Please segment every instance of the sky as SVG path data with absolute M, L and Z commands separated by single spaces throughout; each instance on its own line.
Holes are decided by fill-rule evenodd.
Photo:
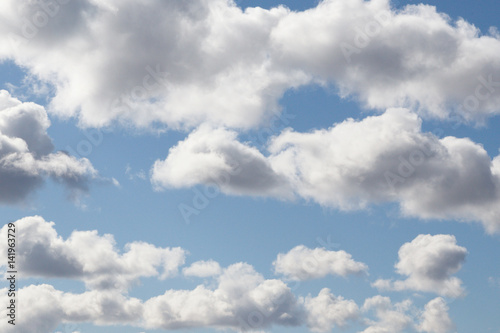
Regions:
M 71 0 L 18 1 L 4 0 L 0 3 L 0 266 L 3 278 L 0 284 L 1 332 L 25 333 L 164 332 L 305 332 L 392 333 L 500 332 L 500 154 L 500 39 L 497 0 L 427 1 L 347 0 L 301 1 L 195 0 L 191 1 Z M 9 222 L 15 226 L 15 296 L 9 296 L 8 249 Z M 15 300 L 15 325 L 10 324 L 7 307 Z

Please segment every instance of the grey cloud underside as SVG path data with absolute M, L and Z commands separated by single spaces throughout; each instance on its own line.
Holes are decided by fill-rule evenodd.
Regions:
M 302 133 L 286 129 L 271 139 L 267 144 L 268 156 L 248 144 L 237 141 L 237 133 L 228 129 L 200 127 L 170 150 L 166 160 L 157 161 L 153 167 L 151 179 L 157 188 L 188 187 L 198 184 L 218 185 L 222 192 L 230 194 L 246 194 L 268 196 L 284 199 L 303 198 L 323 205 L 347 210 L 364 208 L 369 205 L 386 202 L 398 202 L 403 214 L 423 218 L 452 219 L 481 222 L 488 232 L 497 232 L 500 227 L 500 157 L 490 158 L 482 146 L 466 138 L 446 137 L 441 139 L 430 133 L 421 132 L 421 118 L 406 109 L 389 109 L 384 114 L 357 121 L 350 119 L 324 130 Z M 260 180 L 247 184 L 248 177 Z
M 66 187 L 71 198 L 78 199 L 79 194 L 86 192 L 90 181 L 99 177 L 96 171 L 87 159 L 78 159 L 61 152 L 54 152 L 52 142 L 46 131 L 50 125 L 45 109 L 35 103 L 22 103 L 9 95 L 8 91 L 0 90 L 0 202 L 9 204 L 23 202 L 38 188 L 43 184 L 47 177 L 61 183 Z
M 220 0 L 180 2 L 146 2 L 109 0 L 105 2 L 85 0 L 58 5 L 56 13 L 51 15 L 36 4 L 7 0 L 2 3 L 0 27 L 1 36 L 0 58 L 14 60 L 42 81 L 51 83 L 56 89 L 49 111 L 64 117 L 76 116 L 82 125 L 101 126 L 115 122 L 126 122 L 142 128 L 157 122 L 173 128 L 192 128 L 204 123 L 240 128 L 257 127 L 279 110 L 278 101 L 286 90 L 307 84 L 334 85 L 342 96 L 355 96 L 368 108 L 409 107 L 424 116 L 446 118 L 451 115 L 473 121 L 479 121 L 499 112 L 500 90 L 500 42 L 495 35 L 483 35 L 472 25 L 462 20 L 451 22 L 447 16 L 426 5 L 411 5 L 400 11 L 391 10 L 389 1 L 350 1 L 332 0 L 322 1 L 314 8 L 300 12 L 293 12 L 284 7 L 270 9 L 254 8 L 241 9 L 232 1 Z M 37 28 L 34 23 L 36 15 L 47 15 L 47 23 Z

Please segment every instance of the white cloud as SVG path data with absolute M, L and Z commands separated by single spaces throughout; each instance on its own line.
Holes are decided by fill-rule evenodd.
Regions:
M 451 332 L 455 327 L 448 314 L 448 307 L 446 303 L 443 298 L 437 297 L 429 302 L 425 305 L 425 309 L 422 315 L 422 321 L 418 327 L 418 330 L 422 332 L 433 333 L 444 333 Z
M 56 233 L 53 222 L 46 222 L 40 217 L 27 217 L 15 222 L 17 239 L 21 239 L 16 248 L 17 270 L 23 273 L 17 277 L 26 278 L 35 276 L 80 279 L 93 289 L 77 294 L 58 290 L 47 284 L 26 286 L 15 292 L 19 313 L 14 331 L 5 320 L 0 322 L 0 331 L 8 333 L 51 333 L 62 323 L 91 323 L 98 326 L 115 325 L 128 325 L 142 329 L 168 329 L 210 328 L 257 332 L 266 330 L 276 325 L 288 327 L 306 326 L 311 332 L 328 332 L 335 328 L 343 328 L 351 323 L 360 322 L 368 326 L 362 333 L 397 333 L 406 330 L 433 333 L 446 333 L 453 327 L 445 301 L 439 297 L 428 302 L 423 312 L 416 309 L 409 300 L 393 304 L 388 297 L 377 296 L 367 299 L 360 310 L 355 301 L 334 295 L 328 288 L 323 288 L 316 296 L 296 297 L 289 286 L 279 279 L 266 279 L 248 263 L 237 263 L 221 269 L 218 263 L 212 260 L 195 262 L 183 270 L 185 276 L 213 277 L 209 283 L 201 284 L 191 289 L 167 289 L 164 294 L 146 299 L 139 299 L 129 296 L 127 288 L 108 288 L 114 283 L 124 286 L 128 286 L 142 276 L 153 276 L 161 279 L 176 273 L 178 268 L 184 261 L 185 251 L 180 249 L 158 248 L 146 243 L 134 242 L 127 246 L 123 254 L 117 253 L 112 235 L 99 236 L 97 232 L 74 231 L 65 241 Z M 429 255 L 452 261 L 449 255 L 442 254 L 456 251 L 453 241 L 444 237 L 441 246 L 424 246 L 429 254 L 423 255 L 415 241 L 406 244 L 401 248 L 416 255 L 420 260 L 433 262 Z M 336 253 L 320 249 L 309 250 L 311 255 L 330 260 Z M 406 269 L 407 265 L 413 265 L 422 270 L 420 263 L 400 255 L 401 269 Z M 0 289 L 0 303 L 8 304 L 7 288 Z M 6 227 L 0 229 L 0 237 L 5 237 Z M 5 248 L 1 247 L 0 256 L 6 257 Z M 435 275 L 440 268 L 426 270 Z M 363 271 L 365 267 L 361 264 L 356 266 Z M 370 319 L 373 312 L 375 319 Z
M 269 149 L 271 153 L 270 162 L 276 172 L 284 175 L 292 181 L 298 194 L 327 206 L 334 206 L 344 209 L 362 208 L 371 203 L 394 201 L 399 202 L 404 214 L 425 218 L 442 218 L 481 221 L 490 233 L 499 229 L 500 175 L 500 157 L 491 160 L 482 146 L 469 140 L 450 137 L 439 139 L 435 136 L 421 131 L 421 120 L 414 114 L 404 109 L 389 109 L 383 115 L 366 118 L 360 121 L 349 119 L 326 130 L 318 130 L 311 133 L 298 133 L 291 131 L 284 131 L 271 142 Z
M 327 288 L 322 290 L 317 297 L 308 296 L 304 299 L 297 299 L 281 280 L 266 280 L 249 265 L 244 263 L 237 263 L 226 268 L 217 280 L 218 284 L 214 290 L 201 285 L 191 290 L 168 290 L 163 294 L 144 301 L 122 294 L 116 290 L 93 290 L 78 294 L 62 292 L 49 285 L 32 285 L 19 289 L 16 304 L 22 304 L 22 318 L 19 314 L 14 331 L 5 320 L 0 322 L 1 332 L 38 333 L 52 333 L 58 325 L 64 322 L 73 323 L 89 322 L 99 326 L 110 325 L 131 325 L 137 327 L 151 329 L 183 329 L 204 327 L 205 328 L 230 329 L 240 331 L 260 331 L 275 325 L 294 326 L 306 325 L 314 332 L 327 332 L 335 325 L 342 327 L 357 317 L 358 309 L 353 301 L 332 295 Z M 8 304 L 7 289 L 0 289 L 0 302 Z M 315 315 L 325 315 L 320 319 Z
M 112 289 L 125 290 L 133 283 L 137 282 L 140 277 L 157 276 L 162 279 L 177 274 L 178 267 L 184 264 L 186 252 L 180 248 L 159 248 L 145 242 L 133 242 L 126 245 L 124 254 L 120 254 L 116 248 L 113 236 L 109 234 L 101 236 L 95 231 L 75 231 L 65 240 L 57 234 L 53 222 L 46 222 L 42 217 L 32 216 L 15 221 L 17 238 L 21 239 L 16 248 L 16 262 L 24 277 L 54 277 L 84 280 L 88 288 L 95 289 Z M 6 239 L 8 226 L 4 226 L 0 231 L 0 235 Z M 0 254 L 6 256 L 7 249 L 6 244 L 0 248 Z
M 377 280 L 373 285 L 378 288 L 385 290 L 411 290 L 438 293 L 436 294 L 452 297 L 458 297 L 463 295 L 464 291 L 461 280 L 451 275 L 459 271 L 465 259 L 467 252 L 465 248 L 457 245 L 455 237 L 451 235 L 419 235 L 412 241 L 403 245 L 398 252 L 399 260 L 395 266 L 398 273 L 408 277 L 404 280 Z
M 2 185 L 0 189 L 0 203 L 13 203 L 22 202 L 42 184 L 45 178 L 50 177 L 56 181 L 64 184 L 69 191 L 69 196 L 76 201 L 80 194 L 87 191 L 89 182 L 98 178 L 97 172 L 86 158 L 78 159 L 61 152 L 54 152 L 52 142 L 47 133 L 50 123 L 44 107 L 32 103 L 24 103 L 14 98 L 6 90 L 0 90 L 0 181 Z
M 221 268 L 218 262 L 211 260 L 206 261 L 199 261 L 192 263 L 189 267 L 185 267 L 182 271 L 184 276 L 205 277 L 215 276 L 221 274 Z
M 326 0 L 306 12 L 293 12 L 283 7 L 270 9 L 250 8 L 243 11 L 233 1 L 219 0 L 151 3 L 111 0 L 100 2 L 88 0 L 58 5 L 54 0 L 52 10 L 43 9 L 39 4 L 26 1 L 4 0 L 0 8 L 0 59 L 11 59 L 23 66 L 33 75 L 55 87 L 50 110 L 61 116 L 77 116 L 83 125 L 101 126 L 114 122 L 130 122 L 138 126 L 147 126 L 157 122 L 173 127 L 192 127 L 207 122 L 217 125 L 246 128 L 257 125 L 279 109 L 278 102 L 286 89 L 310 83 L 337 86 L 342 96 L 355 95 L 368 107 L 381 109 L 396 106 L 411 107 L 426 115 L 445 117 L 450 113 L 456 113 L 477 120 L 499 112 L 500 88 L 500 63 L 497 56 L 500 50 L 499 36 L 481 36 L 475 27 L 461 20 L 452 22 L 432 6 L 411 5 L 400 11 L 392 11 L 388 0 L 358 1 Z
M 329 332 L 336 326 L 344 328 L 348 320 L 352 321 L 357 319 L 359 315 L 359 309 L 355 302 L 351 300 L 347 300 L 340 296 L 333 295 L 328 288 L 324 288 L 320 292 L 317 297 L 307 296 L 304 300 L 304 305 L 307 311 L 307 324 L 312 332 Z
M 0 321 L 0 328 L 2 332 L 11 333 L 52 333 L 61 322 L 92 322 L 98 325 L 132 324 L 141 319 L 143 308 L 141 301 L 135 298 L 128 297 L 113 291 L 91 291 L 80 294 L 64 293 L 47 284 L 41 285 L 31 285 L 19 289 L 16 296 L 17 306 L 16 326 L 12 326 L 5 320 Z M 6 305 L 9 301 L 6 288 L 0 290 L 0 300 Z
M 286 278 L 303 281 L 305 280 L 321 278 L 327 275 L 333 275 L 346 276 L 352 274 L 359 274 L 366 273 L 368 269 L 366 264 L 353 260 L 351 255 L 343 251 L 331 251 L 320 248 L 310 249 L 302 245 L 295 247 L 285 254 L 282 253 L 278 254 L 277 259 L 273 263 L 275 269 L 275 273 L 285 275 Z
M 151 170 L 151 180 L 156 189 L 188 187 L 201 183 L 215 186 L 225 193 L 255 195 L 268 195 L 282 197 L 291 196 L 290 188 L 285 179 L 274 172 L 268 160 L 255 148 L 244 144 L 237 141 L 237 132 L 225 129 L 213 129 L 207 126 L 203 126 L 192 132 L 186 139 L 170 149 L 168 157 L 163 161 L 157 160 Z
M 289 11 L 284 8 L 269 10 L 254 8 L 244 12 L 231 1 L 221 0 L 196 0 L 185 4 L 177 2 L 140 4 L 133 1 L 111 1 L 106 2 L 84 1 L 59 6 L 59 12 L 51 17 L 45 26 L 23 39 L 23 29 L 40 10 L 39 6 L 26 3 L 22 6 L 9 2 L 2 5 L 2 23 L 0 31 L 7 36 L 1 40 L 0 57 L 15 59 L 40 78 L 56 86 L 56 94 L 51 103 L 51 111 L 62 116 L 78 116 L 81 124 L 97 126 L 111 123 L 115 120 L 132 123 L 138 126 L 147 126 L 157 121 L 173 127 L 197 125 L 205 121 L 237 127 L 246 127 L 258 124 L 269 110 L 278 111 L 277 100 L 286 88 L 307 81 L 307 76 L 298 70 L 276 71 L 269 56 L 269 35 L 272 28 Z
M 273 324 L 290 325 L 301 325 L 300 318 L 302 311 L 290 289 L 280 280 L 266 280 L 248 264 L 239 263 L 232 265 L 225 269 L 218 279 L 218 285 L 215 291 L 201 285 L 192 290 L 169 290 L 163 295 L 147 300 L 144 305 L 146 327 L 168 329 L 195 327 L 213 327 L 256 330 L 266 328 Z
M 123 254 L 116 249 L 113 236 L 108 234 L 101 236 L 95 231 L 75 231 L 65 240 L 56 233 L 53 222 L 47 222 L 40 216 L 22 218 L 15 222 L 17 239 L 23 240 L 16 245 L 16 269 L 23 274 L 17 278 L 41 277 L 83 280 L 90 290 L 77 294 L 60 291 L 49 285 L 30 285 L 17 291 L 16 302 L 23 305 L 15 332 L 52 333 L 59 324 L 88 322 L 98 325 L 129 325 L 151 329 L 181 329 L 205 327 L 252 331 L 264 330 L 274 325 L 291 326 L 305 325 L 315 332 L 327 331 L 336 326 L 345 327 L 348 322 L 357 318 L 358 308 L 354 302 L 332 294 L 325 288 L 316 297 L 297 298 L 283 281 L 276 279 L 266 279 L 247 263 L 237 263 L 223 269 L 213 260 L 195 262 L 183 270 L 185 276 L 214 277 L 209 286 L 202 283 L 193 289 L 178 290 L 170 288 L 162 295 L 143 300 L 128 296 L 128 288 L 141 277 L 156 277 L 160 279 L 176 274 L 179 266 L 183 264 L 186 251 L 179 248 L 158 248 L 148 243 L 134 242 L 126 245 Z M 7 289 L 0 289 L 0 302 L 8 303 Z M 6 321 L 1 321 L 0 331 L 10 332 Z M 6 238 L 7 225 L 0 229 L 0 237 Z M 1 246 L 0 255 L 7 257 L 6 246 Z M 322 313 L 322 319 L 317 318 Z
M 500 231 L 500 155 L 491 160 L 484 148 L 468 139 L 452 137 L 439 138 L 430 133 L 421 132 L 421 118 L 406 109 L 388 109 L 383 115 L 368 117 L 358 121 L 350 119 L 326 129 L 303 133 L 287 129 L 272 138 L 267 147 L 268 157 L 247 143 L 238 142 L 236 133 L 226 129 L 210 129 L 203 127 L 195 131 L 183 141 L 171 149 L 167 158 L 156 162 L 152 169 L 151 179 L 156 188 L 186 187 L 202 184 L 216 184 L 223 193 L 273 196 L 283 199 L 298 196 L 321 204 L 346 210 L 363 208 L 373 203 L 399 202 L 403 214 L 423 218 L 452 219 L 481 222 L 488 232 Z
M 402 10 L 394 11 L 390 9 L 390 1 L 350 1 L 332 0 L 320 2 L 316 8 L 303 12 L 291 13 L 282 19 L 271 35 L 282 65 L 301 69 L 327 84 L 331 82 L 339 88 L 341 95 L 356 95 L 370 108 L 384 109 L 388 107 L 412 107 L 424 114 L 443 117 L 455 112 L 467 118 L 479 118 L 484 115 L 498 113 L 498 103 L 500 96 L 500 63 L 494 55 L 500 51 L 500 43 L 497 36 L 482 36 L 474 26 L 462 20 L 452 23 L 446 14 L 436 12 L 436 7 L 421 4 L 407 6 Z
M 366 299 L 362 307 L 362 311 L 366 313 L 367 312 L 373 311 L 377 320 L 366 319 L 365 321 L 368 327 L 360 333 L 399 333 L 413 327 L 413 321 L 408 312 L 411 306 L 411 302 L 407 300 L 399 303 L 393 304 L 388 297 L 383 297 L 379 295 Z

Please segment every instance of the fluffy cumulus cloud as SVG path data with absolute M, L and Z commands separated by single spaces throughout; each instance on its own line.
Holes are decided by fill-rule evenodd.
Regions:
M 186 251 L 180 248 L 159 248 L 145 242 L 134 242 L 126 245 L 124 253 L 120 253 L 116 247 L 113 236 L 108 234 L 100 236 L 96 231 L 74 231 L 65 241 L 54 228 L 54 223 L 45 221 L 42 217 L 32 216 L 15 221 L 17 238 L 21 239 L 16 248 L 18 269 L 22 272 L 24 277 L 69 278 L 83 280 L 90 289 L 125 290 L 141 277 L 156 276 L 163 279 L 178 273 L 178 267 L 184 264 Z M 0 235 L 7 239 L 7 225 L 0 230 Z M 6 244 L 0 248 L 0 254 L 6 256 L 7 249 Z
M 410 300 L 394 303 L 388 298 L 379 295 L 366 299 L 361 309 L 361 313 L 365 316 L 364 321 L 368 327 L 360 333 L 392 333 L 413 332 L 436 333 L 446 333 L 453 331 L 454 325 L 448 314 L 448 307 L 442 298 L 438 297 L 428 302 L 425 306 L 423 311 L 415 307 Z
M 97 172 L 86 158 L 79 159 L 62 152 L 53 152 L 54 147 L 46 129 L 51 125 L 46 112 L 43 107 L 33 103 L 24 103 L 13 97 L 5 90 L 0 90 L 0 203 L 15 203 L 22 202 L 36 189 L 42 185 L 45 178 L 49 177 L 66 185 L 71 199 L 77 199 L 79 194 L 86 191 L 91 180 L 98 178 Z
M 366 299 L 361 309 L 363 313 L 373 313 L 377 319 L 374 320 L 367 318 L 365 320 L 368 327 L 360 333 L 397 333 L 405 331 L 413 326 L 413 321 L 411 316 L 408 312 L 412 304 L 407 300 L 399 303 L 393 304 L 388 297 L 379 296 L 376 296 Z
M 81 294 L 66 293 L 56 289 L 52 285 L 44 284 L 40 285 L 30 285 L 19 290 L 16 297 L 18 304 L 22 304 L 22 313 L 18 312 L 15 326 L 10 325 L 4 319 L 0 324 L 1 332 L 12 333 L 51 333 L 63 322 L 92 322 L 98 325 L 133 324 L 140 320 L 143 312 L 143 304 L 139 299 L 128 297 L 114 291 L 88 291 Z M 0 300 L 6 304 L 12 299 L 7 297 L 7 288 L 0 289 Z
M 1 332 L 40 333 L 51 333 L 61 322 L 91 322 L 96 325 L 132 325 L 149 329 L 182 329 L 202 327 L 222 328 L 240 331 L 254 331 L 268 328 L 272 325 L 297 326 L 305 325 L 315 332 L 326 332 L 336 325 L 343 326 L 357 317 L 358 309 L 354 302 L 332 294 L 326 289 L 322 290 L 318 296 L 297 299 L 286 284 L 279 280 L 266 280 L 249 265 L 244 263 L 238 263 L 227 267 L 217 279 L 217 285 L 214 289 L 201 285 L 191 290 L 168 290 L 162 295 L 143 301 L 123 294 L 116 290 L 93 290 L 78 294 L 62 292 L 49 285 L 31 285 L 18 291 L 19 304 L 23 304 L 23 311 L 14 330 L 5 320 L 0 323 Z M 0 300 L 7 304 L 8 300 L 6 288 L 0 290 Z
M 51 102 L 51 111 L 62 116 L 77 116 L 83 125 L 101 126 L 116 120 L 130 122 L 138 126 L 146 126 L 158 121 L 173 127 L 196 125 L 205 121 L 239 127 L 246 127 L 258 124 L 269 110 L 278 111 L 277 100 L 286 88 L 306 82 L 308 77 L 299 70 L 281 71 L 274 69 L 273 61 L 269 57 L 271 29 L 290 12 L 283 7 L 270 10 L 252 8 L 244 12 L 229 0 L 197 0 L 186 3 L 175 2 L 95 1 L 85 0 L 59 4 L 55 1 L 49 1 L 56 12 L 52 16 L 39 5 L 26 1 L 21 5 L 9 1 L 1 5 L 2 21 L 0 31 L 8 35 L 2 41 L 0 57 L 14 59 L 28 68 L 31 73 L 55 86 L 56 92 Z M 46 17 L 46 25 L 40 22 Z
M 402 212 L 407 215 L 423 218 L 454 219 L 466 221 L 480 221 L 489 232 L 500 231 L 500 156 L 491 159 L 481 145 L 464 138 L 449 137 L 439 138 L 431 133 L 421 132 L 421 118 L 407 109 L 389 109 L 379 116 L 371 116 L 358 121 L 350 119 L 326 129 L 303 133 L 287 129 L 272 138 L 267 146 L 268 154 L 264 154 L 248 144 L 239 142 L 235 133 L 227 129 L 214 129 L 200 128 L 171 149 L 166 159 L 157 161 L 152 169 L 152 181 L 157 188 L 186 187 L 198 184 L 215 185 L 223 192 L 233 194 L 267 195 L 282 198 L 302 197 L 320 204 L 349 210 L 363 208 L 372 203 L 399 202 Z
M 195 262 L 188 267 L 184 267 L 182 271 L 185 276 L 202 277 L 206 277 L 215 276 L 221 274 L 221 269 L 220 264 L 213 260 L 203 261 L 204 260 Z
M 341 95 L 355 94 L 371 108 L 383 108 L 395 106 L 411 107 L 424 113 L 444 118 L 452 110 L 466 119 L 499 112 L 498 101 L 500 97 L 500 61 L 494 55 L 500 48 L 500 43 L 495 34 L 482 36 L 476 27 L 462 20 L 452 23 L 447 15 L 436 12 L 436 7 L 425 5 L 409 5 L 398 11 L 391 10 L 389 1 L 382 0 L 364 1 L 350 1 L 332 0 L 320 2 L 316 8 L 303 12 L 292 13 L 283 19 L 272 33 L 272 39 L 282 62 L 293 68 L 298 67 L 313 75 L 317 79 L 332 82 L 339 87 Z
M 271 9 L 249 8 L 243 10 L 230 0 L 195 0 L 188 3 L 156 1 L 145 2 L 110 0 L 55 1 L 40 2 L 9 0 L 2 2 L 0 9 L 0 59 L 12 59 L 40 80 L 54 86 L 55 93 L 49 109 L 57 115 L 78 117 L 82 125 L 102 126 L 117 121 L 143 126 L 159 123 L 172 127 L 190 127 L 206 122 L 233 127 L 246 128 L 259 124 L 279 109 L 278 101 L 285 90 L 309 83 L 336 86 L 342 96 L 355 95 L 371 109 L 398 106 L 412 107 L 423 114 L 444 117 L 451 112 L 465 118 L 480 119 L 499 112 L 500 88 L 500 42 L 495 34 L 483 35 L 472 25 L 462 20 L 453 22 L 430 5 L 410 5 L 401 10 L 392 10 L 388 0 L 361 1 L 325 0 L 309 10 L 294 13 L 283 6 Z
M 273 263 L 276 273 L 285 275 L 289 279 L 302 281 L 312 279 L 325 277 L 327 275 L 333 275 L 346 276 L 352 274 L 357 274 L 366 273 L 368 269 L 366 264 L 353 260 L 351 255 L 344 251 L 330 251 L 323 248 L 318 248 L 312 249 L 308 248 L 303 245 L 299 245 L 283 255 L 283 253 L 278 254 L 277 259 Z
M 170 149 L 168 157 L 164 160 L 157 160 L 151 170 L 151 180 L 156 189 L 169 188 L 176 188 L 192 186 L 200 183 L 215 186 L 225 193 L 255 195 L 268 195 L 280 197 L 290 197 L 291 193 L 288 182 L 274 171 L 268 160 L 257 149 L 237 141 L 237 132 L 220 128 L 216 129 L 205 126 L 192 132 L 186 139 Z
M 145 320 L 147 327 L 154 328 L 172 329 L 184 327 L 212 327 L 250 329 L 256 330 L 266 328 L 273 324 L 288 325 L 294 326 L 303 324 L 303 310 L 288 286 L 280 280 L 266 280 L 249 265 L 244 263 L 238 263 L 227 267 L 217 279 L 217 289 L 210 289 L 201 285 L 192 290 L 169 290 L 163 295 L 149 299 L 144 305 L 145 309 Z
M 467 250 L 463 247 L 457 245 L 455 237 L 451 235 L 419 235 L 412 241 L 403 245 L 398 252 L 399 260 L 395 266 L 398 273 L 408 277 L 404 280 L 379 280 L 375 281 L 374 286 L 384 290 L 413 290 L 418 291 L 431 292 L 446 296 L 453 297 L 461 296 L 464 292 L 462 285 L 462 281 L 452 275 L 460 270 L 467 254 Z M 438 306 L 432 303 L 429 307 L 430 317 L 433 310 Z
M 357 320 L 360 314 L 358 306 L 353 300 L 347 300 L 340 296 L 333 295 L 328 288 L 324 288 L 320 292 L 317 297 L 307 296 L 304 300 L 304 305 L 307 311 L 307 324 L 312 332 L 331 332 L 334 327 L 345 327 L 348 320 Z
M 388 297 L 376 296 L 365 300 L 361 309 L 354 301 L 332 293 L 330 289 L 324 288 L 315 296 L 310 294 L 304 297 L 296 296 L 286 283 L 278 279 L 267 279 L 247 263 L 236 263 L 223 268 L 213 260 L 195 262 L 183 270 L 184 276 L 189 277 L 195 276 L 209 279 L 191 289 L 167 289 L 163 294 L 146 299 L 140 299 L 130 296 L 126 287 L 141 277 L 154 277 L 161 279 L 173 275 L 184 262 L 185 250 L 174 248 L 158 248 L 149 244 L 135 242 L 128 245 L 123 254 L 117 252 L 111 235 L 100 236 L 95 232 L 74 231 L 66 241 L 56 234 L 53 222 L 46 222 L 40 217 L 28 217 L 15 222 L 17 238 L 21 240 L 16 248 L 16 262 L 22 278 L 40 276 L 48 278 L 69 278 L 85 282 L 89 288 L 81 293 L 64 292 L 48 284 L 27 285 L 16 291 L 16 303 L 22 307 L 14 327 L 5 320 L 0 322 L 0 331 L 8 333 L 51 333 L 61 324 L 91 323 L 98 326 L 117 325 L 127 325 L 142 329 L 156 329 L 177 330 L 195 328 L 227 329 L 237 331 L 264 331 L 274 326 L 294 327 L 303 326 L 314 332 L 328 332 L 336 328 L 342 329 L 354 323 L 365 325 L 364 333 L 387 333 L 410 332 L 445 333 L 450 331 L 454 326 L 448 314 L 448 307 L 442 298 L 438 297 L 428 302 L 423 310 L 419 310 L 408 300 L 393 304 Z M 432 260 L 431 256 L 450 257 L 442 252 L 453 252 L 453 246 L 439 250 L 436 246 L 427 248 L 428 256 L 415 249 L 414 241 L 403 246 L 409 252 L 416 251 L 420 261 Z M 339 260 L 332 251 L 320 252 L 302 247 L 297 247 L 326 260 Z M 8 287 L 0 290 L 0 303 L 9 304 Z M 413 265 L 422 270 L 421 263 L 409 260 L 399 266 Z M 440 268 L 428 267 L 427 272 L 434 276 Z M 365 271 L 365 265 L 358 263 L 352 267 Z M 5 237 L 6 227 L 0 229 L 0 237 Z M 5 248 L 1 247 L 0 256 L 6 257 Z M 1 313 L 5 317 L 7 310 L 5 306 Z M 340 260 L 352 260 L 341 255 Z
M 304 325 L 314 332 L 327 332 L 336 326 L 343 327 L 358 317 L 358 308 L 355 302 L 332 294 L 326 287 L 315 297 L 310 295 L 304 298 L 296 298 L 289 287 L 282 281 L 273 279 L 265 279 L 249 265 L 244 263 L 238 263 L 227 267 L 217 279 L 217 288 L 213 290 L 201 285 L 192 290 L 169 290 L 165 294 L 146 301 L 144 305 L 146 326 L 152 328 L 174 329 L 184 327 L 208 327 L 231 328 L 245 331 L 249 330 L 253 331 L 267 328 L 273 325 L 295 326 Z
M 446 303 L 443 298 L 439 297 L 430 301 L 425 307 L 424 311 L 422 315 L 422 322 L 418 325 L 418 330 L 422 332 L 437 333 L 444 333 L 451 332 L 455 327 L 448 314 L 448 307 Z

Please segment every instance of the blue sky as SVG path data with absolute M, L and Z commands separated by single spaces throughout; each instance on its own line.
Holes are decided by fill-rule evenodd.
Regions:
M 226 331 L 285 332 L 500 332 L 500 269 L 499 265 L 500 197 L 499 118 L 500 44 L 495 1 L 425 1 L 288 1 L 278 10 L 279 1 L 194 1 L 189 3 L 116 1 L 49 1 L 52 7 L 17 5 L 9 0 L 2 7 L 0 62 L 0 211 L 4 225 L 13 221 L 17 225 L 18 304 L 15 328 L 3 318 L 0 327 L 7 332 L 161 332 L 167 330 L 202 332 Z M 26 35 L 26 24 L 35 24 L 37 14 L 48 18 L 33 35 Z M 6 225 L 2 229 L 1 270 L 6 271 Z M 9 302 L 5 281 L 0 286 L 2 304 Z M 360 38 L 359 30 L 372 34 Z

